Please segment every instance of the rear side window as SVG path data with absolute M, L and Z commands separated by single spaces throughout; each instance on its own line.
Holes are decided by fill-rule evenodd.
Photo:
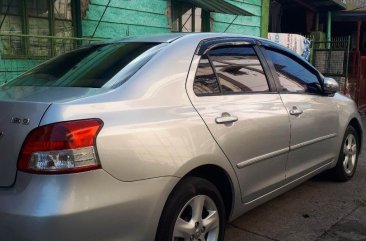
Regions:
M 273 63 L 279 78 L 280 88 L 280 92 L 299 93 L 303 93 L 318 94 L 322 93 L 320 84 L 317 75 L 302 64 L 290 57 L 280 52 L 268 49 L 267 52 Z
M 202 96 L 206 95 L 219 94 L 220 92 L 219 85 L 215 74 L 207 56 L 207 55 L 201 57 L 201 59 L 198 66 L 195 78 L 193 87 L 194 91 L 197 96 Z
M 252 46 L 241 46 L 239 47 L 225 47 L 214 49 L 209 52 L 209 57 L 211 60 L 217 74 L 218 79 L 224 94 L 237 93 L 264 92 L 270 91 L 264 71 L 258 58 Z
M 118 75 L 119 80 L 114 80 L 113 85 L 109 84 L 108 87 L 112 87 L 116 86 L 124 81 L 141 68 L 156 52 L 154 50 L 159 49 L 166 44 L 152 43 L 109 43 L 89 46 L 61 55 L 16 78 L 5 85 L 9 87 L 14 86 L 34 86 L 57 87 L 78 87 L 101 88 L 118 73 L 122 70 L 126 70 L 124 75 Z

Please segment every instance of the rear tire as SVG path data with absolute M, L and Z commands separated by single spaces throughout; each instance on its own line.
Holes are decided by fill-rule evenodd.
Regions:
M 355 129 L 351 126 L 348 126 L 345 133 L 342 144 L 337 164 L 334 168 L 330 170 L 330 174 L 332 178 L 338 181 L 344 182 L 350 180 L 353 176 L 356 170 L 358 159 L 360 145 L 357 133 Z
M 217 188 L 210 182 L 204 179 L 196 177 L 184 177 L 169 196 L 160 219 L 159 225 L 155 241 L 224 241 L 225 221 L 225 209 L 223 200 Z

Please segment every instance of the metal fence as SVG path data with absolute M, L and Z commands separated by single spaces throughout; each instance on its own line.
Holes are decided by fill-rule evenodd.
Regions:
M 336 37 L 331 39 L 331 41 L 316 41 L 316 40 L 312 42 L 312 63 L 323 75 L 328 77 L 332 77 L 338 81 L 341 87 L 342 91 L 346 92 L 348 78 L 349 68 L 350 44 L 350 37 L 348 36 L 346 37 Z
M 95 42 L 100 42 L 104 40 L 99 38 L 81 38 L 69 37 L 28 35 L 18 34 L 0 33 L 0 84 L 13 78 L 35 66 L 51 58 L 74 49 L 80 46 L 89 44 Z

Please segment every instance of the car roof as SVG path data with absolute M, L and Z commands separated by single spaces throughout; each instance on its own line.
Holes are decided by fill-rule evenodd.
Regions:
M 181 32 L 177 33 L 155 34 L 143 36 L 133 36 L 125 37 L 120 39 L 116 39 L 104 41 L 104 43 L 111 43 L 130 42 L 134 42 L 165 43 L 171 43 L 179 39 L 179 40 L 184 41 L 184 40 L 191 41 L 193 40 L 199 42 L 206 40 L 214 39 L 235 38 L 244 38 L 248 40 L 251 40 L 255 42 L 259 42 L 264 45 L 269 46 L 283 50 L 289 52 L 289 49 L 277 43 L 267 39 L 254 36 L 240 34 L 226 33 L 216 33 L 212 32 L 198 33 L 184 33 Z
M 202 32 L 204 33 L 186 33 L 178 32 L 180 33 L 175 33 L 155 34 L 143 36 L 135 36 L 125 37 L 120 39 L 116 39 L 103 42 L 106 43 L 110 43 L 133 42 L 139 42 L 144 43 L 142 42 L 157 43 L 171 43 L 178 40 L 183 42 L 187 41 L 188 42 L 195 42 L 198 44 L 202 41 L 214 40 L 236 38 L 242 38 L 253 43 L 259 43 L 265 46 L 270 47 L 281 50 L 290 54 L 295 55 L 301 59 L 301 56 L 282 45 L 273 41 L 267 39 L 254 36 L 240 34 L 228 33 Z M 313 68 L 311 64 L 307 63 L 307 64 Z
M 203 40 L 213 38 L 222 38 L 243 37 L 247 38 L 260 40 L 261 38 L 245 35 L 240 34 L 224 33 L 214 33 L 211 32 L 207 33 L 175 33 L 159 34 L 155 34 L 144 36 L 134 36 L 126 37 L 119 39 L 117 39 L 106 41 L 107 43 L 120 42 L 143 42 L 170 43 L 178 39 L 182 40 L 189 37 L 194 36 L 198 39 Z
M 105 42 L 110 43 L 129 42 L 148 42 L 155 43 L 153 42 L 160 43 L 164 43 L 164 42 L 168 43 L 172 42 L 177 39 L 181 38 L 184 34 L 182 33 L 169 33 L 167 34 L 155 34 L 144 36 L 134 36 L 124 37 L 120 39 L 114 39 L 105 41 Z
M 267 39 L 254 36 L 240 34 L 226 33 L 216 33 L 212 32 L 198 33 L 184 33 L 181 32 L 177 33 L 155 34 L 143 36 L 134 36 L 124 37 L 120 39 L 113 39 L 102 42 L 105 43 L 109 43 L 132 42 L 138 42 L 161 43 L 171 43 L 179 39 L 185 41 L 183 40 L 192 41 L 192 36 L 196 37 L 194 39 L 199 42 L 205 40 L 223 38 L 244 38 L 258 42 L 262 43 L 262 44 L 281 49 L 286 51 L 288 49 L 277 43 Z

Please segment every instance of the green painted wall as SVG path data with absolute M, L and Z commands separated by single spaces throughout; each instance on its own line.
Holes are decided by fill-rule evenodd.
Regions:
M 261 36 L 261 27 L 262 5 L 262 0 L 224 0 L 230 3 L 246 10 L 255 16 L 239 16 L 217 13 L 212 13 L 211 16 L 213 19 L 213 32 L 219 32 L 238 33 L 248 35 Z
M 28 70 L 39 64 L 43 62 L 43 60 L 29 60 L 9 59 L 4 59 L 0 58 L 0 84 L 6 81 L 8 81 L 14 78 Z
M 169 22 L 166 14 L 167 4 L 167 0 L 132 0 L 128 1 L 114 0 L 91 0 L 86 17 L 82 22 L 83 36 L 88 37 L 96 37 L 119 38 L 124 36 L 141 35 L 156 33 L 163 33 L 170 32 Z M 269 11 L 266 3 L 262 9 L 262 0 L 224 0 L 230 3 L 246 10 L 255 16 L 238 16 L 233 15 L 216 13 L 211 13 L 213 32 L 219 32 L 240 33 L 250 35 L 261 36 L 263 21 L 261 21 L 262 15 Z
M 89 6 L 85 19 L 82 20 L 82 28 L 84 37 L 120 38 L 125 36 L 140 35 L 145 35 L 155 33 L 165 33 L 170 32 L 170 28 L 168 26 L 168 20 L 165 14 L 167 6 L 167 0 L 133 0 L 129 1 L 113 0 L 91 0 Z
M 155 34 L 158 33 L 167 33 L 171 31 L 169 24 L 169 20 L 166 14 L 168 4 L 166 0 L 91 0 L 85 17 L 82 21 L 82 32 L 84 37 L 120 38 L 126 36 Z M 212 27 L 214 32 L 218 32 L 239 33 L 249 35 L 259 36 L 265 34 L 266 30 L 261 28 L 261 26 L 268 28 L 268 4 L 264 4 L 267 0 L 224 0 L 230 3 L 242 8 L 253 14 L 255 16 L 238 16 L 216 13 L 211 13 Z M 0 59 L 0 85 L 4 80 L 9 80 L 38 64 L 42 62 L 41 60 Z M 264 22 L 262 17 L 264 15 Z

